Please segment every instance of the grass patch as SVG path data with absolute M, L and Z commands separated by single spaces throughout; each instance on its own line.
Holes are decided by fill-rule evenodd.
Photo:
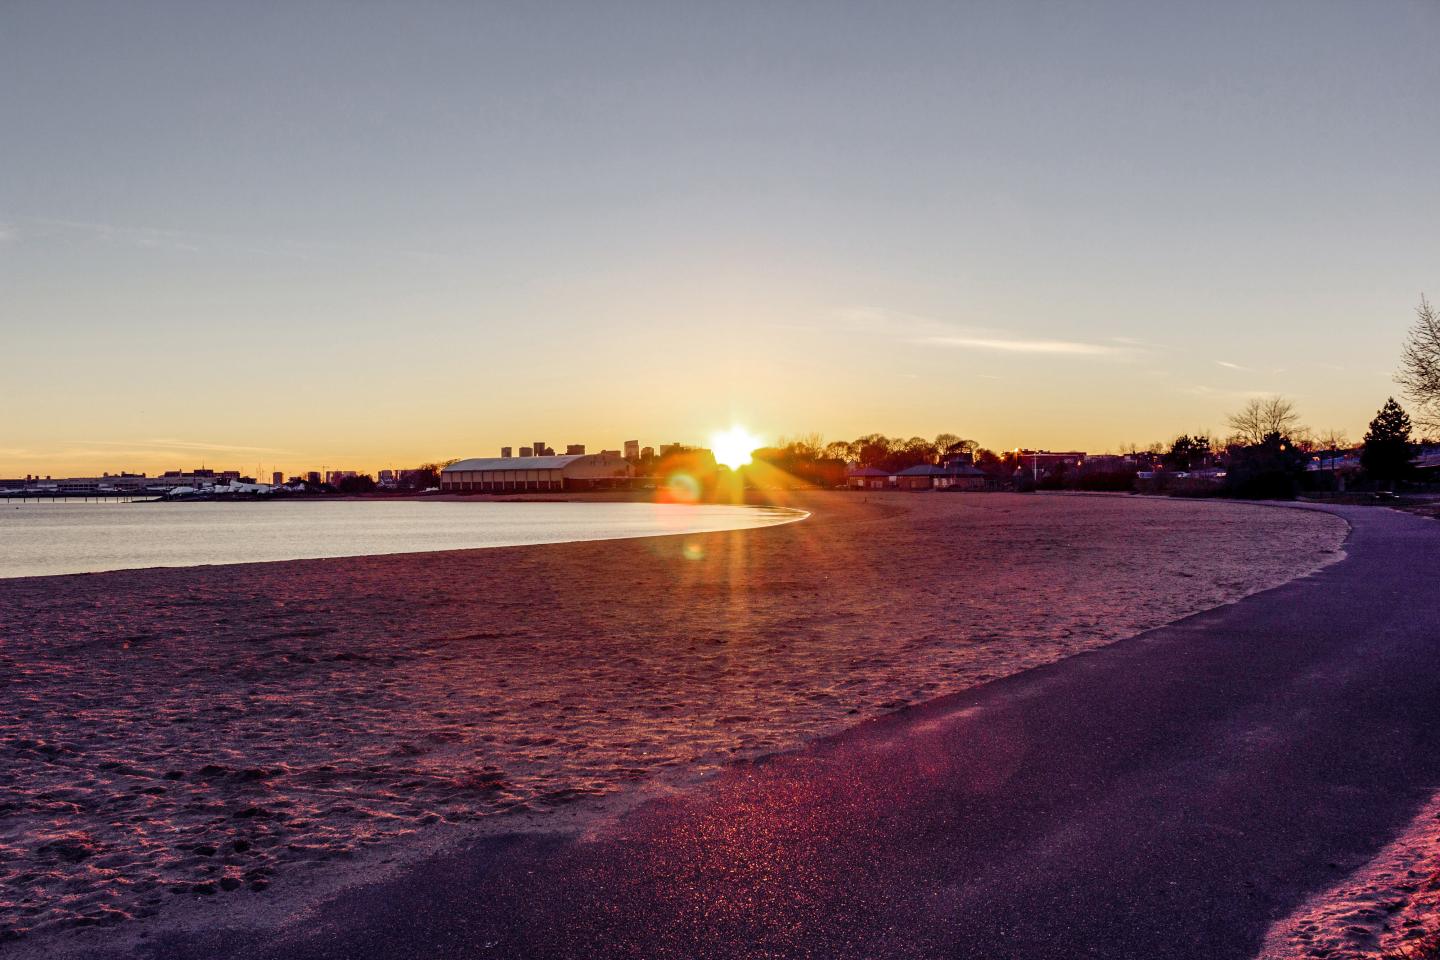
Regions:
M 1392 950 L 1388 950 L 1381 954 L 1381 960 L 1440 960 L 1440 929 L 1428 933 L 1423 936 Z

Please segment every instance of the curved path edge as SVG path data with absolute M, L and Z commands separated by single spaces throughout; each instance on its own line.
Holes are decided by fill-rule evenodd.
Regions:
M 169 958 L 669 957 L 1248 958 L 1260 949 L 1267 927 L 1381 851 L 1440 784 L 1440 524 L 1386 509 L 1336 508 L 1352 526 L 1345 559 L 1298 580 L 1111 645 L 880 718 L 801 749 L 730 769 L 699 789 L 646 804 L 584 836 L 502 835 L 473 841 L 391 879 L 345 893 L 275 933 L 220 931 L 150 943 L 141 955 Z

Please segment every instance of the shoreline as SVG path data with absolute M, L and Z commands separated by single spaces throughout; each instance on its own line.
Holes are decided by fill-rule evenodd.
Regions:
M 8 557 L 0 557 L 0 582 L 45 577 L 139 572 L 160 569 L 237 568 L 248 564 L 395 558 L 420 554 L 686 535 L 780 525 L 806 520 L 807 511 L 768 504 L 678 504 L 635 501 L 588 504 L 570 500 L 551 500 L 552 507 L 507 509 L 474 507 L 475 513 L 442 500 L 433 511 L 409 509 L 415 501 L 395 500 L 387 507 L 349 509 L 357 500 L 292 501 L 304 508 L 267 508 L 232 524 L 229 506 L 214 510 L 211 503 L 196 504 L 164 521 L 137 523 L 135 513 L 116 521 L 109 505 L 80 515 L 89 518 L 85 526 L 66 525 L 82 505 L 61 507 L 61 519 L 51 512 L 17 522 L 18 542 Z M 209 546 L 193 550 L 191 543 L 203 536 Z M 337 506 L 317 507 L 323 501 Z
M 579 792 L 558 793 L 556 801 L 526 801 L 534 828 L 548 833 L 556 828 L 555 807 L 568 812 L 569 830 L 588 829 L 658 795 L 689 788 L 729 768 L 736 761 L 772 755 L 838 732 L 866 718 L 892 713 L 898 708 L 962 690 L 1110 643 L 1170 620 L 1177 608 L 1120 612 L 1146 595 L 1139 586 L 1106 593 L 1095 577 L 1104 569 L 1159 583 L 1196 576 L 1181 569 L 1186 563 L 1206 564 L 1213 544 L 1187 543 L 1178 546 L 1184 556 L 1163 559 L 1159 571 L 1133 565 L 1126 543 L 1111 542 L 1113 518 L 1137 509 L 1154 523 L 1174 523 L 1183 515 L 1192 536 L 1209 535 L 1216 515 L 1225 515 L 1224 525 L 1241 524 L 1236 533 L 1257 525 L 1273 532 L 1297 526 L 1262 518 L 1268 512 L 1246 506 L 1175 504 L 1172 500 L 1138 508 L 1133 500 L 1090 501 L 1096 505 L 1079 509 L 1058 499 L 1009 497 L 991 494 L 920 499 L 904 494 L 841 494 L 807 496 L 819 505 L 810 522 L 737 532 L 639 540 L 596 541 L 539 547 L 501 548 L 451 553 L 406 555 L 406 583 L 424 584 L 426 572 L 454 562 L 477 571 L 493 564 L 495 553 L 508 551 L 532 575 L 551 569 L 564 581 L 564 593 L 546 590 L 547 602 L 580 612 L 587 596 L 608 597 L 608 603 L 646 611 L 661 622 L 640 627 L 642 636 L 654 636 L 652 643 L 671 648 L 678 660 L 665 659 L 646 646 L 636 646 L 618 636 L 604 641 L 607 646 L 620 642 L 615 655 L 639 659 L 642 702 L 629 706 L 616 683 L 626 684 L 625 674 L 611 671 L 607 655 L 576 648 L 568 657 L 578 656 L 587 685 L 615 689 L 600 702 L 615 703 L 634 730 L 672 731 L 662 736 L 679 736 L 675 747 L 662 746 L 660 766 L 649 765 L 641 780 L 620 788 L 580 786 Z M 999 557 L 1010 554 L 982 541 L 958 546 L 945 537 L 964 536 L 978 526 L 999 522 L 1002 528 L 1034 539 L 1043 551 L 1056 552 L 1061 570 L 1076 563 L 1091 565 L 1079 571 L 1041 573 L 1045 562 L 1031 549 L 1014 558 L 1024 589 L 1044 595 L 1080 597 L 1090 589 L 1092 613 L 1120 603 L 1109 616 L 1131 619 L 1114 623 L 1083 617 L 1063 627 L 1075 615 L 1049 610 L 1016 631 L 1011 623 L 986 640 L 974 616 L 1007 608 L 1014 600 L 999 583 L 988 595 L 962 575 L 976 551 Z M 242 890 L 228 896 L 269 897 L 284 901 L 266 909 L 281 920 L 296 910 L 296 902 L 308 903 L 353 884 L 371 882 L 376 869 L 396 870 L 450 843 L 471 839 L 478 833 L 513 832 L 518 814 L 497 810 L 479 824 L 464 818 L 448 826 L 424 828 L 404 834 L 404 841 L 381 841 L 382 854 L 360 847 L 349 855 L 354 865 L 338 871 L 334 859 L 315 863 L 315 882 L 294 883 L 295 871 L 285 872 L 261 895 Z M 309 560 L 257 565 L 249 572 L 257 578 L 247 589 L 274 592 L 285 577 L 281 568 L 301 564 L 344 568 L 330 589 L 335 601 L 352 596 L 359 583 L 375 583 L 368 571 L 380 572 L 375 557 L 332 562 Z M 257 900 L 232 902 L 227 909 L 217 910 L 208 896 L 181 912 L 167 907 L 164 922 L 125 923 L 107 931 L 106 939 L 184 927 L 180 912 L 202 924 L 212 924 L 235 911 L 257 923 L 264 918 L 252 911 Z M 152 596 L 157 589 L 169 593 L 171 583 L 200 580 L 200 600 L 225 606 L 228 602 L 203 575 L 185 576 L 194 572 L 156 567 L 152 570 L 74 578 L 92 585 L 100 578 L 126 578 L 125 589 Z M 581 569 L 560 554 L 579 554 L 581 564 L 618 550 L 644 571 L 654 587 L 631 585 L 637 596 L 622 599 L 614 595 L 609 578 L 578 575 Z M 851 637 L 851 627 L 881 631 L 905 641 L 898 652 L 891 643 L 851 650 L 834 665 L 840 673 L 823 673 L 803 682 L 804 671 L 814 670 L 813 658 L 840 637 Z M 1182 617 L 1214 606 L 1211 600 L 1227 604 L 1251 593 L 1242 581 L 1228 580 L 1166 602 L 1180 602 Z M 752 691 L 718 710 L 682 699 L 665 706 L 677 683 L 698 684 L 697 695 L 722 678 L 732 700 L 741 688 Z M 865 585 L 885 582 L 885 551 L 909 566 L 909 582 L 891 586 L 901 597 L 880 608 L 866 609 L 871 596 Z M 1277 571 L 1250 585 L 1262 590 L 1313 571 L 1344 555 L 1316 550 L 1305 565 L 1286 560 L 1284 577 Z M 647 657 L 668 672 L 699 657 L 721 672 L 696 674 L 693 681 L 676 675 L 657 688 L 645 677 Z M 717 725 L 715 747 L 730 742 L 733 746 L 716 754 L 713 747 L 702 747 L 691 761 L 682 760 L 696 749 L 682 744 L 710 727 L 696 727 L 707 711 Z M 523 752 L 500 764 L 510 789 L 525 778 L 522 768 L 550 761 L 523 760 Z M 709 610 L 710 626 L 692 627 L 693 635 L 683 639 L 666 632 L 666 626 L 690 623 L 693 609 Z M 947 655 L 946 639 L 933 631 L 941 623 L 960 623 L 968 629 L 963 643 Z M 88 940 L 83 936 L 26 937 L 14 946 L 43 943 L 45 952 L 62 948 L 61 940 L 81 946 Z M 746 709 L 767 708 L 778 695 L 791 713 L 736 720 Z M 423 749 L 415 763 L 452 763 L 443 742 Z M 1085 524 L 1060 536 L 1049 525 L 1084 513 Z M 745 659 L 746 645 L 757 645 L 754 656 L 765 659 L 766 671 L 754 674 Z M 783 660 L 800 672 L 797 686 L 789 686 L 768 674 L 784 674 Z M 858 700 L 834 681 L 847 678 L 871 693 Z M 700 557 L 685 557 L 685 543 L 660 544 L 669 540 L 699 540 Z M 598 754 L 552 746 L 573 763 Z M 1154 530 L 1136 529 L 1134 545 L 1158 536 Z M 852 581 L 837 595 L 831 577 L 838 574 Z M 947 595 L 948 586 L 962 583 L 974 594 Z M 604 622 L 582 613 L 579 626 L 595 628 Z M 783 636 L 794 631 L 802 648 L 809 642 L 810 649 L 793 649 Z M 407 628 L 435 632 L 437 623 L 417 621 Z M 411 853 L 390 864 L 379 863 L 403 847 Z M 843 608 L 848 611 L 839 623 L 820 623 Z M 816 591 L 830 592 L 829 604 L 816 605 Z M 545 710 L 521 723 L 547 723 Z M 613 719 L 592 730 L 603 735 L 612 731 Z M 767 570 L 768 584 L 752 583 L 759 570 Z M 1319 532 L 1327 527 L 1326 520 L 1302 525 Z M 383 619 L 395 612 L 382 605 L 373 609 Z M 0 585 L 0 597 L 8 597 L 5 586 L 29 582 L 12 580 Z M 1263 539 L 1256 544 L 1268 554 L 1275 545 Z M 811 641 L 799 641 L 805 630 L 819 631 Z M 354 615 L 333 611 L 315 622 L 316 627 L 328 617 Z M 811 703 L 805 696 L 824 692 L 824 699 Z M 342 648 L 352 648 L 357 640 L 340 638 Z M 1047 582 L 1057 575 L 1071 578 L 1058 585 Z M 823 565 L 813 572 L 795 564 Z M 1016 528 L 1029 517 L 1038 525 Z M 546 623 L 567 623 L 563 610 L 559 620 L 552 618 Z M 543 746 L 529 751 L 537 756 L 548 750 Z M 661 696 L 646 708 L 645 697 Z M 678 710 L 678 724 L 666 716 Z M 518 737 L 533 736 L 516 727 Z M 521 669 L 522 661 L 513 661 L 512 669 Z M 1338 548 L 1344 535 L 1331 542 Z M 697 746 L 713 735 L 706 732 Z M 237 608 L 229 619 L 245 612 Z M 1166 540 L 1162 530 L 1156 543 Z M 741 644 L 731 653 L 726 647 Z

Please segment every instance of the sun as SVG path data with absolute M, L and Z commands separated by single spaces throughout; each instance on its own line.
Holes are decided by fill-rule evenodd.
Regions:
M 735 469 L 750 463 L 752 452 L 763 444 L 761 440 L 738 425 L 726 431 L 714 433 L 710 438 L 709 444 L 717 463 Z

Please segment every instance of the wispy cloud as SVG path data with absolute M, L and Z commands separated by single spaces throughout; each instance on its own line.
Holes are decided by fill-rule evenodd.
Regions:
M 369 248 L 362 242 L 333 244 L 208 232 L 185 231 L 151 226 L 44 217 L 23 217 L 13 223 L 0 225 L 11 227 L 12 236 L 19 237 L 18 224 L 26 226 L 26 240 L 51 236 L 82 238 L 91 242 L 136 249 L 191 254 L 219 253 L 228 254 L 243 254 L 308 262 L 342 261 Z M 434 251 L 387 246 L 368 252 L 420 262 L 437 262 L 450 258 Z
M 213 442 L 172 439 L 93 440 L 92 439 L 61 440 L 50 448 L 0 447 L 0 461 L 41 465 L 39 469 L 48 470 L 50 465 L 62 463 L 94 465 L 81 468 L 81 472 L 105 469 L 126 469 L 141 461 L 147 463 L 163 462 L 178 466 L 192 465 L 196 462 L 218 460 L 232 464 L 262 461 L 270 462 L 276 459 L 297 456 L 293 451 L 277 448 Z M 6 469 L 0 464 L 0 473 Z
M 268 453 L 283 454 L 291 452 L 280 448 L 219 443 L 171 438 L 154 438 L 156 439 L 119 441 L 95 440 L 79 440 L 71 442 L 83 447 L 97 447 L 106 449 L 123 448 L 136 452 L 145 451 L 207 452 L 228 453 Z
M 1116 357 L 1133 354 L 1133 348 L 1112 345 L 1062 340 L 961 336 L 934 336 L 916 339 L 916 343 L 929 345 L 1007 353 L 1097 357 L 1104 356 Z
M 834 319 L 837 325 L 849 332 L 864 333 L 902 338 L 911 338 L 926 333 L 941 333 L 949 329 L 948 325 L 932 318 L 887 309 L 868 307 L 850 307 L 834 312 Z
M 197 252 L 204 248 L 200 238 L 184 232 L 145 226 L 128 226 L 107 223 L 48 218 L 27 218 L 27 222 L 38 228 L 40 233 L 60 233 L 79 234 L 97 242 L 153 249 L 167 249 L 188 252 Z
M 1145 352 L 1141 342 L 1127 337 L 1112 337 L 1102 341 L 1085 341 L 1028 336 L 1014 331 L 949 323 L 934 318 L 877 308 L 852 308 L 837 312 L 836 320 L 849 331 L 889 337 L 913 344 L 952 349 L 1035 356 L 1057 356 L 1079 358 L 1133 359 Z
M 1197 385 L 1180 388 L 1179 392 L 1185 394 L 1201 397 L 1228 400 L 1246 400 L 1256 398 L 1265 398 L 1275 396 L 1276 392 L 1272 390 L 1235 390 L 1215 388 L 1207 385 Z
M 1283 367 L 1276 367 L 1265 369 L 1243 365 L 1228 361 L 1220 360 L 1216 360 L 1214 364 L 1228 370 L 1246 373 L 1260 373 L 1277 376 L 1287 372 L 1287 368 Z
M 257 452 L 288 453 L 289 451 L 278 448 L 262 446 L 252 446 L 183 440 L 171 438 L 164 438 L 151 441 L 152 443 L 178 449 L 211 450 L 225 452 Z

